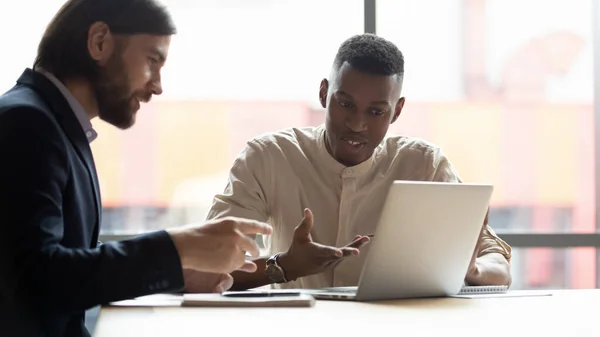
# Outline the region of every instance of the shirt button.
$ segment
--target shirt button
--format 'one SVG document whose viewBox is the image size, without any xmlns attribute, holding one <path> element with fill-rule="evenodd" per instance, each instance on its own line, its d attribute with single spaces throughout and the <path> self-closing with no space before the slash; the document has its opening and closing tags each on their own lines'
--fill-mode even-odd
<svg viewBox="0 0 600 337">
<path fill-rule="evenodd" d="M 87 137 L 90 138 L 91 138 L 93 134 L 92 133 L 91 131 L 87 131 L 86 134 Z"/>
</svg>

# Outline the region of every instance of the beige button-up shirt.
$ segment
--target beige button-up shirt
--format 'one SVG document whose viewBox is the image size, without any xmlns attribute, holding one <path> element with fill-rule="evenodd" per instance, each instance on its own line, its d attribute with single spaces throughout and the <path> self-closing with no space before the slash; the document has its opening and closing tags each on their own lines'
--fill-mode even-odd
<svg viewBox="0 0 600 337">
<path fill-rule="evenodd" d="M 335 160 L 328 152 L 325 146 L 325 126 L 294 128 L 263 135 L 248 142 L 233 164 L 227 185 L 223 193 L 216 196 L 207 219 L 235 216 L 254 219 L 270 223 L 274 230 L 272 235 L 263 238 L 269 255 L 287 250 L 291 243 L 294 229 L 302 220 L 304 208 L 310 208 L 314 216 L 314 225 L 311 233 L 313 240 L 322 244 L 339 247 L 350 243 L 355 236 L 374 233 L 389 185 L 395 180 L 459 182 L 460 178 L 440 148 L 419 139 L 401 136 L 388 136 L 376 150 L 370 159 L 354 167 L 346 167 Z M 314 288 L 357 285 L 362 267 L 369 248 L 366 244 L 358 257 L 350 257 L 332 270 L 319 274 L 306 277 L 278 286 L 286 288 Z M 479 255 L 495 252 L 503 255 L 510 261 L 511 247 L 497 236 L 487 225 L 483 232 Z"/>
</svg>

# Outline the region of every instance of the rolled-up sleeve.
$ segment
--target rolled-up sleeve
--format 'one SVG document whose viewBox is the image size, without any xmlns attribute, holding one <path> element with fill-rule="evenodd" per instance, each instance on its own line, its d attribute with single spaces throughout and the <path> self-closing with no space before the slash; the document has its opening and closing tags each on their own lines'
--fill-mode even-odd
<svg viewBox="0 0 600 337">
<path fill-rule="evenodd" d="M 507 261 L 511 262 L 512 253 L 512 249 L 505 241 L 498 237 L 491 227 L 487 223 L 484 229 L 480 238 L 480 248 L 478 253 L 478 257 L 492 253 L 497 253 L 503 255 Z"/>
<path fill-rule="evenodd" d="M 510 246 L 496 234 L 488 223 L 489 209 L 484 221 L 485 225 L 480 238 L 478 257 L 493 253 L 498 253 L 505 257 L 508 262 L 510 262 L 512 255 L 512 250 Z M 430 178 L 431 176 L 432 181 L 445 182 L 462 182 L 462 181 L 457 172 L 446 157 L 441 150 L 431 152 L 432 163 L 430 167 L 431 171 Z"/>
</svg>

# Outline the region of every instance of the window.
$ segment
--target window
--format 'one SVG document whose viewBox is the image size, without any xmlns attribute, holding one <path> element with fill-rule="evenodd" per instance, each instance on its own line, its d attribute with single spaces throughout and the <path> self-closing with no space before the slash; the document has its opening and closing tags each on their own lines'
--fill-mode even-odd
<svg viewBox="0 0 600 337">
<path fill-rule="evenodd" d="M 596 268 L 596 261 L 593 259 L 582 259 L 581 256 L 594 256 L 596 249 L 591 247 L 578 247 L 576 248 L 515 248 L 513 251 L 513 261 L 511 267 L 513 282 L 510 289 L 552 289 L 595 288 Z"/>
<path fill-rule="evenodd" d="M 592 1 L 571 2 L 566 0 L 547 2 L 532 0 L 377 0 L 377 33 L 395 42 L 405 54 L 406 70 L 404 93 L 407 99 L 404 111 L 392 131 L 424 138 L 443 147 L 464 181 L 493 183 L 495 187 L 490 222 L 498 232 L 533 232 L 538 233 L 561 232 L 595 233 L 595 219 L 593 86 Z M 516 275 L 515 286 L 520 287 L 595 287 L 595 249 L 556 250 L 543 248 L 529 248 L 525 254 L 515 253 L 514 265 L 522 267 Z M 532 281 L 541 264 L 548 275 L 561 274 L 561 277 L 538 278 L 536 282 Z M 583 263 L 587 268 L 576 268 Z"/>
<path fill-rule="evenodd" d="M 318 90 L 321 79 L 327 76 L 339 45 L 348 37 L 363 32 L 363 2 L 355 0 L 318 1 L 264 0 L 240 1 L 172 1 L 168 2 L 178 28 L 178 34 L 173 37 L 167 63 L 163 71 L 164 94 L 142 108 L 136 126 L 124 133 L 96 120 L 99 137 L 93 144 L 103 195 L 104 211 L 103 234 L 130 234 L 185 223 L 204 220 L 215 194 L 223 190 L 231 163 L 249 139 L 262 133 L 287 127 L 319 124 L 323 121 L 315 118 L 313 112 L 318 106 Z"/>
<path fill-rule="evenodd" d="M 22 0 L 13 2 L 0 4 L 0 41 L 3 46 L 10 46 L 10 51 L 3 50 L 2 57 L 2 62 L 0 62 L 0 92 L 4 93 L 13 86 L 18 78 L 26 67 L 32 67 L 37 51 L 37 44 L 42 36 L 46 26 L 64 2 L 63 0 Z M 15 18 L 19 18 L 17 30 Z"/>
<path fill-rule="evenodd" d="M 598 29 L 600 9 L 593 1 L 486 0 L 162 0 L 170 7 L 179 31 L 173 38 L 169 58 L 163 73 L 164 94 L 141 108 L 136 126 L 124 133 L 98 120 L 93 122 L 100 136 L 92 143 L 101 185 L 104 209 L 102 234 L 113 238 L 203 220 L 214 196 L 224 188 L 230 164 L 249 138 L 286 127 L 322 124 L 324 116 L 317 100 L 320 80 L 328 75 L 338 44 L 375 23 L 376 33 L 396 43 L 405 54 L 406 72 L 403 91 L 408 101 L 400 119 L 390 131 L 420 137 L 441 146 L 466 182 L 492 182 L 495 187 L 490 216 L 491 225 L 507 239 L 547 233 L 566 236 L 583 232 L 588 238 L 597 235 L 595 146 L 600 145 L 595 129 L 594 85 L 600 80 L 600 72 L 594 77 L 594 33 Z M 531 247 L 522 241 L 513 252 L 513 288 L 588 288 L 597 286 L 597 244 L 557 249 L 555 242 L 546 247 Z M 1 44 L 12 46 L 0 64 L 0 92 L 9 89 L 26 66 L 31 68 L 44 27 L 65 0 L 23 0 L 0 6 Z M 14 16 L 26 24 L 14 31 Z"/>
</svg>

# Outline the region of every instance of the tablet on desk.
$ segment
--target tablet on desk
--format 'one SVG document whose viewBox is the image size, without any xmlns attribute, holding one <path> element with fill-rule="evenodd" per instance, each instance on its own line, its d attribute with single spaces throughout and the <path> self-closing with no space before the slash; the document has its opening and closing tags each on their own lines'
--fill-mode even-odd
<svg viewBox="0 0 600 337">
<path fill-rule="evenodd" d="M 297 291 L 231 291 L 220 294 L 184 294 L 183 299 L 182 306 L 215 307 L 311 307 L 315 305 L 315 300 L 313 296 Z"/>
<path fill-rule="evenodd" d="M 277 297 L 299 297 L 303 294 L 298 291 L 278 291 L 267 290 L 263 291 L 227 291 L 221 294 L 226 297 L 240 298 L 254 298 Z"/>
</svg>

